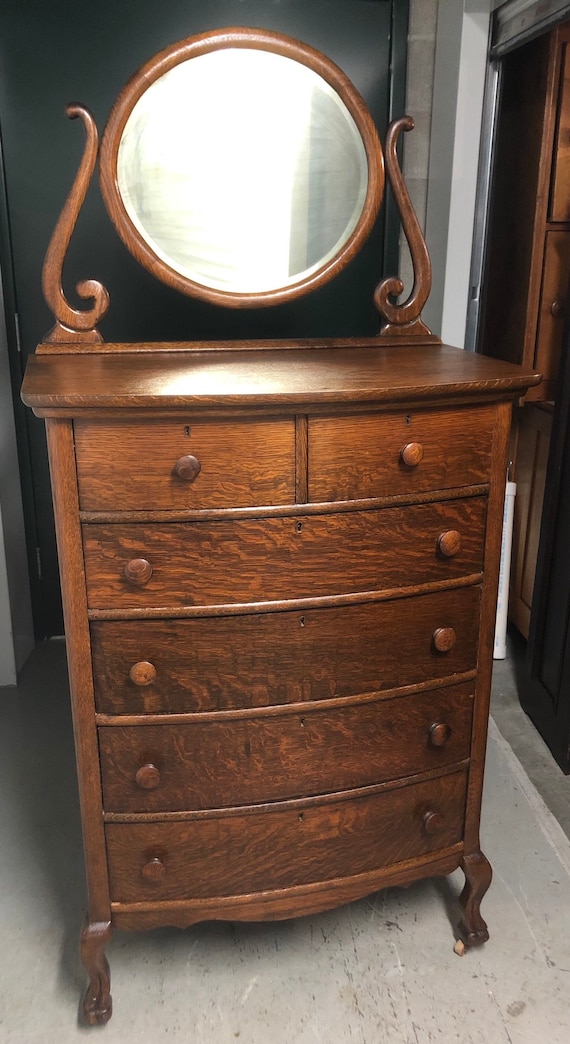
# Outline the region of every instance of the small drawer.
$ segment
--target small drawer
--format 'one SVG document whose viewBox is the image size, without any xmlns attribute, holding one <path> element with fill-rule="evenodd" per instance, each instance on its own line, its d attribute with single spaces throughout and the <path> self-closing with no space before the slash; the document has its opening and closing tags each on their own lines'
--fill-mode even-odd
<svg viewBox="0 0 570 1044">
<path fill-rule="evenodd" d="M 320 700 L 370 693 L 452 676 L 476 668 L 480 588 L 473 586 L 400 599 L 333 608 L 260 614 L 172 620 L 96 621 L 90 625 L 97 711 L 113 715 L 213 711 Z"/>
<path fill-rule="evenodd" d="M 106 511 L 195 509 L 220 508 L 295 503 L 295 430 L 293 417 L 279 420 L 237 420 L 231 422 L 194 422 L 190 419 L 139 423 L 76 421 L 74 428 L 80 505 L 81 509 Z"/>
<path fill-rule="evenodd" d="M 332 708 L 321 706 L 235 719 L 222 714 L 217 720 L 197 721 L 192 724 L 102 727 L 98 730 L 105 811 L 141 813 L 196 810 L 268 802 L 359 788 L 458 763 L 469 756 L 474 682 L 403 697 Z"/>
<path fill-rule="evenodd" d="M 466 790 L 466 774 L 462 771 L 435 779 L 394 789 L 279 804 L 204 816 L 203 812 L 188 820 L 150 823 L 106 823 L 106 834 L 111 900 L 118 903 L 155 902 L 249 894 L 348 877 L 440 851 L 462 841 Z"/>
<path fill-rule="evenodd" d="M 89 608 L 166 607 L 255 603 L 393 589 L 477 574 L 482 570 L 486 506 L 485 496 L 396 508 L 292 517 L 155 524 L 87 524 L 82 528 Z"/>
<path fill-rule="evenodd" d="M 485 483 L 490 479 L 494 418 L 494 407 L 482 407 L 469 410 L 412 410 L 406 412 L 313 417 L 309 418 L 309 501 L 326 502 L 372 498 Z"/>
</svg>

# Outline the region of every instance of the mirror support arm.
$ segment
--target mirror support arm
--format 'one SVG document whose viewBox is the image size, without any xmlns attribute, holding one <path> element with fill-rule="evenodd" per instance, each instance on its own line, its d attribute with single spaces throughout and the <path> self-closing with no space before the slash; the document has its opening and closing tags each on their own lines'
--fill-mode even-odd
<svg viewBox="0 0 570 1044">
<path fill-rule="evenodd" d="M 97 159 L 98 149 L 98 134 L 93 116 L 84 106 L 71 104 L 66 107 L 66 115 L 72 119 L 79 117 L 83 122 L 86 138 L 83 154 L 76 176 L 49 243 L 42 272 L 42 287 L 45 299 L 56 319 L 56 323 L 44 340 L 48 342 L 102 342 L 101 334 L 96 330 L 96 325 L 107 312 L 109 305 L 109 296 L 105 287 L 97 280 L 80 280 L 76 286 L 76 291 L 83 300 L 94 300 L 93 307 L 84 310 L 76 309 L 69 304 L 62 287 L 62 273 L 67 249 L 89 186 Z"/>
<path fill-rule="evenodd" d="M 397 156 L 397 144 L 401 130 L 410 131 L 415 127 L 411 116 L 405 116 L 390 123 L 385 139 L 385 159 L 387 176 L 394 195 L 411 255 L 414 273 L 414 283 L 412 291 L 406 301 L 399 306 L 388 298 L 396 298 L 404 291 L 404 284 L 399 277 L 393 276 L 383 279 L 378 285 L 374 293 L 375 306 L 385 320 L 378 336 L 395 337 L 434 336 L 421 319 L 421 311 L 428 299 L 431 288 L 431 264 L 425 240 L 404 181 Z"/>
</svg>

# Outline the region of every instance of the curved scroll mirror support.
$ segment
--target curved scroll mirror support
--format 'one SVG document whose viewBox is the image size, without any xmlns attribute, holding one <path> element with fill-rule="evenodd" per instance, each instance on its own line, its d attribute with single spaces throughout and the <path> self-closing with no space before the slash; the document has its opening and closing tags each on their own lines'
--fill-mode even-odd
<svg viewBox="0 0 570 1044">
<path fill-rule="evenodd" d="M 374 225 L 384 187 L 383 155 L 376 130 L 363 100 L 342 71 L 318 51 L 291 38 L 263 30 L 236 28 L 207 33 L 167 48 L 143 67 L 128 84 L 114 105 L 102 138 L 100 168 L 102 194 L 113 223 L 130 252 L 155 275 L 179 291 L 230 307 L 256 307 L 275 304 L 308 292 L 337 275 L 358 250 Z"/>
<path fill-rule="evenodd" d="M 102 337 L 95 327 L 108 311 L 109 296 L 105 287 L 96 280 L 82 280 L 76 286 L 76 290 L 81 299 L 95 301 L 91 308 L 83 310 L 72 308 L 63 292 L 62 281 L 63 266 L 70 240 L 88 189 L 97 159 L 98 145 L 98 133 L 92 114 L 83 106 L 71 104 L 66 107 L 66 115 L 71 119 L 80 118 L 84 126 L 86 137 L 83 155 L 71 190 L 52 234 L 45 257 L 42 275 L 42 286 L 45 299 L 56 319 L 55 325 L 45 338 L 46 342 L 76 341 L 101 342 Z"/>
<path fill-rule="evenodd" d="M 374 304 L 385 320 L 378 336 L 411 336 L 432 337 L 438 340 L 420 318 L 422 310 L 429 296 L 431 288 L 431 264 L 426 244 L 400 169 L 397 153 L 398 139 L 401 131 L 411 131 L 414 127 L 414 120 L 409 116 L 405 116 L 390 124 L 385 138 L 386 160 L 386 172 L 395 198 L 410 251 L 414 273 L 414 283 L 411 293 L 405 302 L 399 305 L 390 301 L 390 297 L 398 297 L 404 291 L 404 284 L 399 277 L 387 277 L 380 282 L 374 293 Z"/>
</svg>

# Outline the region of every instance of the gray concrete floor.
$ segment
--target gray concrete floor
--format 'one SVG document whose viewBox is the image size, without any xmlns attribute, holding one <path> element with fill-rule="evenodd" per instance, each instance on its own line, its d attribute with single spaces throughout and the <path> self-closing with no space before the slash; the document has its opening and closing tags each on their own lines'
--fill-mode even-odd
<svg viewBox="0 0 570 1044">
<path fill-rule="evenodd" d="M 22 673 L 18 690 L 0 689 L 0 1044 L 64 1044 L 88 1036 L 108 1042 L 169 1041 L 239 1044 L 426 1044 L 431 1041 L 497 1044 L 566 1044 L 570 1037 L 568 998 L 570 977 L 570 780 L 561 773 L 518 704 L 512 661 L 496 663 L 492 714 L 499 727 L 491 727 L 482 829 L 483 847 L 494 865 L 494 881 L 482 908 L 491 930 L 491 942 L 459 959 L 453 952 L 461 871 L 444 880 L 420 882 L 407 889 L 390 889 L 331 913 L 274 924 L 206 924 L 181 932 L 172 929 L 134 935 L 117 933 L 110 948 L 115 1014 L 106 1028 L 89 1030 L 77 1024 L 77 1006 L 85 981 L 76 950 L 85 902 L 79 820 L 63 641 L 41 644 Z"/>
<path fill-rule="evenodd" d="M 566 834 L 570 839 L 570 778 L 561 771 L 546 745 L 520 705 L 516 683 L 517 663 L 526 656 L 526 644 L 516 631 L 508 639 L 508 658 L 494 663 L 491 712 L 497 725 L 544 801 L 559 823 Z"/>
</svg>

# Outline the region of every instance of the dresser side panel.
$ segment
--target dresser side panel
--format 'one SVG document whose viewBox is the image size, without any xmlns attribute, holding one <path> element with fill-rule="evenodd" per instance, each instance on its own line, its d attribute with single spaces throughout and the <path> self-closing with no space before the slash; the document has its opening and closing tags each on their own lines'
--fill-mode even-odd
<svg viewBox="0 0 570 1044">
<path fill-rule="evenodd" d="M 111 918 L 105 840 L 102 816 L 102 801 L 97 739 L 86 592 L 72 426 L 70 421 L 48 420 L 46 424 L 57 542 L 60 570 L 73 721 L 89 902 L 89 917 L 92 922 L 106 922 Z"/>
</svg>

